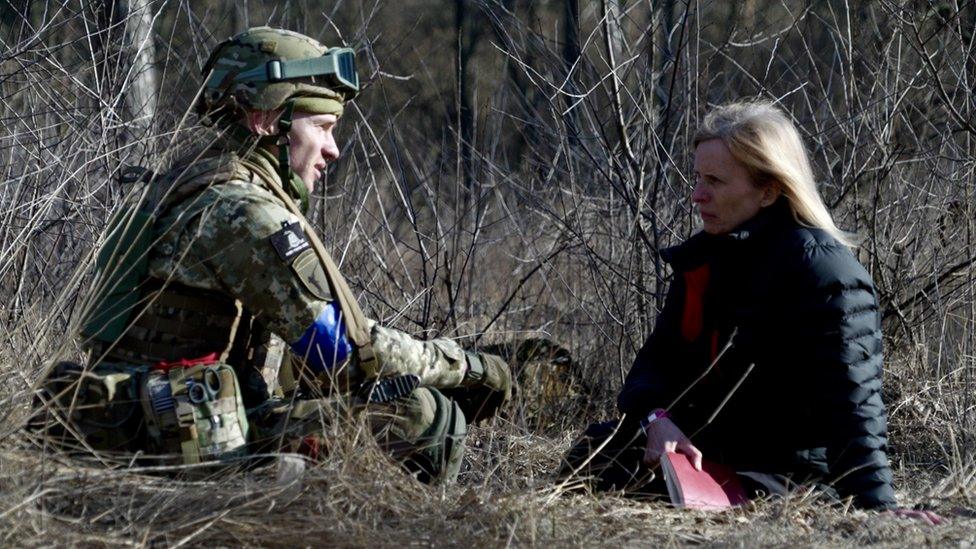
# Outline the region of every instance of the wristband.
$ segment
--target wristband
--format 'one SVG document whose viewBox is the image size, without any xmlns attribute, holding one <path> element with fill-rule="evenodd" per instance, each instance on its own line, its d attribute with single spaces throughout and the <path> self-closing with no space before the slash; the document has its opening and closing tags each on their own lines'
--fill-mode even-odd
<svg viewBox="0 0 976 549">
<path fill-rule="evenodd" d="M 645 418 L 641 419 L 640 424 L 642 429 L 645 433 L 650 424 L 659 419 L 666 418 L 670 418 L 670 415 L 668 411 L 663 409 L 655 409 L 646 416 Z"/>
</svg>

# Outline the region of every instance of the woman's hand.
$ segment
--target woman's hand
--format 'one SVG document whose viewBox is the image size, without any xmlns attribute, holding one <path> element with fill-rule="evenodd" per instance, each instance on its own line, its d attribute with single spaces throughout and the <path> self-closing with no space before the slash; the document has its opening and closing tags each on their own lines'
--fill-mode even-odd
<svg viewBox="0 0 976 549">
<path fill-rule="evenodd" d="M 669 451 L 682 453 L 690 458 L 695 469 L 700 471 L 702 466 L 702 454 L 669 418 L 665 417 L 652 421 L 646 428 L 647 442 L 643 461 L 650 466 L 656 466 L 664 453 Z"/>
<path fill-rule="evenodd" d="M 926 510 L 920 510 L 905 508 L 896 508 L 888 511 L 889 514 L 901 518 L 905 518 L 919 520 L 933 526 L 941 524 L 944 519 L 934 512 Z"/>
</svg>

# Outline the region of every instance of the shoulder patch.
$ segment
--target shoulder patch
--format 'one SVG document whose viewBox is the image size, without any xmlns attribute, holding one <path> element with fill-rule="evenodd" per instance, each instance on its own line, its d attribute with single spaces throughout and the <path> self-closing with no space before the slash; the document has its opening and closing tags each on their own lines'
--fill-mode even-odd
<svg viewBox="0 0 976 549">
<path fill-rule="evenodd" d="M 328 279 L 316 253 L 312 250 L 307 250 L 291 263 L 291 268 L 306 290 L 319 299 L 325 301 L 332 301 L 332 296 Z"/>
<path fill-rule="evenodd" d="M 270 236 L 269 241 L 281 259 L 287 263 L 302 252 L 310 248 L 310 244 L 299 222 L 295 222 L 289 223 L 286 221 L 282 223 L 282 229 Z"/>
</svg>

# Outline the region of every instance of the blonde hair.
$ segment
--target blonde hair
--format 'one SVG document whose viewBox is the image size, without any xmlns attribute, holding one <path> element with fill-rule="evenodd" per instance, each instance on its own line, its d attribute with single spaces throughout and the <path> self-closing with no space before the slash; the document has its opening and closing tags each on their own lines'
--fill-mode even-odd
<svg viewBox="0 0 976 549">
<path fill-rule="evenodd" d="M 694 147 L 707 140 L 719 139 L 727 146 L 734 158 L 744 165 L 757 185 L 776 183 L 786 198 L 796 221 L 804 226 L 822 229 L 844 245 L 854 247 L 853 236 L 842 231 L 836 226 L 817 189 L 809 159 L 797 129 L 782 111 L 769 102 L 759 101 L 741 101 L 717 107 L 706 115 L 694 138 Z"/>
</svg>

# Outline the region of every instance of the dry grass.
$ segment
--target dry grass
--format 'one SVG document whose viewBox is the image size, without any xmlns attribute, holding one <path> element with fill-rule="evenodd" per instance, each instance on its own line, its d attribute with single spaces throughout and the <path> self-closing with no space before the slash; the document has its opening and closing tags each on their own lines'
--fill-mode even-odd
<svg viewBox="0 0 976 549">
<path fill-rule="evenodd" d="M 735 511 L 712 513 L 677 510 L 659 502 L 638 501 L 617 496 L 554 492 L 553 469 L 569 440 L 527 436 L 500 422 L 474 429 L 465 468 L 457 485 L 448 487 L 425 486 L 406 476 L 372 450 L 332 456 L 306 472 L 299 482 L 279 484 L 275 464 L 210 480 L 186 481 L 138 470 L 109 470 L 39 452 L 24 441 L 7 440 L 0 469 L 0 524 L 6 545 L 99 545 L 301 546 L 310 545 L 373 546 L 409 545 L 468 546 L 534 545 L 631 546 L 700 544 L 713 545 L 889 545 L 954 544 L 972 540 L 976 519 L 961 494 L 930 501 L 950 521 L 936 528 L 879 514 L 820 506 L 799 496 L 783 501 L 763 501 Z M 899 471 L 903 501 L 908 491 L 919 495 L 933 480 L 917 478 L 918 471 Z"/>
<path fill-rule="evenodd" d="M 90 459 L 70 458 L 43 447 L 44 439 L 20 431 L 4 437 L 0 450 L 0 527 L 5 545 L 182 546 L 494 546 L 527 545 L 535 546 L 808 545 L 945 545 L 971 542 L 976 534 L 976 514 L 971 509 L 975 468 L 965 463 L 950 471 L 944 467 L 924 468 L 919 461 L 905 462 L 918 449 L 902 440 L 894 454 L 899 501 L 935 510 L 949 520 L 935 527 L 882 514 L 827 506 L 799 493 L 787 500 L 760 501 L 726 513 L 709 513 L 675 509 L 665 503 L 576 490 L 577 484 L 557 481 L 553 475 L 582 421 L 565 417 L 565 429 L 538 435 L 510 420 L 530 396 L 522 392 L 500 417 L 471 429 L 465 462 L 457 485 L 430 486 L 419 483 L 385 457 L 358 425 L 347 425 L 335 438 L 333 454 L 308 468 L 300 479 L 282 480 L 277 462 L 258 464 L 245 470 L 187 477 L 176 467 L 140 467 L 109 469 Z M 906 412 L 895 415 L 895 433 L 917 426 L 920 418 Z M 25 391 L 12 400 L 26 402 Z"/>
</svg>

